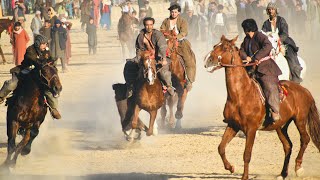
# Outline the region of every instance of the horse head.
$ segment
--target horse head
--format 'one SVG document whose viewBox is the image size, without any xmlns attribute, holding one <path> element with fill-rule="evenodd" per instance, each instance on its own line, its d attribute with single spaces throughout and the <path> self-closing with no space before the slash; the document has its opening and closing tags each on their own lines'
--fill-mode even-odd
<svg viewBox="0 0 320 180">
<path fill-rule="evenodd" d="M 226 66 L 231 65 L 240 64 L 240 62 L 235 62 L 235 55 L 239 55 L 238 54 L 239 49 L 235 46 L 235 42 L 237 41 L 238 36 L 231 40 L 226 39 L 224 35 L 221 37 L 221 41 L 217 44 L 213 46 L 213 50 L 210 51 L 207 55 L 204 60 L 204 66 L 207 70 L 208 72 L 212 72 L 223 67 L 225 64 Z"/>
<path fill-rule="evenodd" d="M 56 67 L 50 63 L 47 63 L 40 67 L 40 80 L 43 85 L 51 91 L 54 97 L 59 97 L 60 93 L 62 90 L 62 86 L 58 75 L 58 71 Z"/>
<path fill-rule="evenodd" d="M 168 30 L 170 31 L 161 30 L 161 31 L 166 38 L 167 42 L 167 51 L 166 53 L 167 57 L 171 57 L 172 54 L 177 51 L 178 46 L 177 35 L 175 31 L 176 30 Z"/>
<path fill-rule="evenodd" d="M 4 31 L 6 31 L 7 34 L 11 35 L 13 31 L 14 22 L 13 19 L 6 18 L 8 19 L 0 19 L 0 34 Z"/>
<path fill-rule="evenodd" d="M 154 57 L 153 52 L 149 51 L 144 51 L 140 53 L 142 66 L 143 70 L 143 77 L 148 80 L 149 85 L 153 85 L 155 80 L 157 76 L 156 66 L 156 62 Z"/>
<path fill-rule="evenodd" d="M 260 31 L 267 36 L 269 41 L 271 42 L 272 46 L 273 47 L 272 52 L 274 56 L 278 55 L 279 53 L 283 53 L 281 54 L 285 55 L 285 47 L 281 42 L 279 35 L 279 32 L 278 27 L 275 32 L 268 32 Z"/>
</svg>

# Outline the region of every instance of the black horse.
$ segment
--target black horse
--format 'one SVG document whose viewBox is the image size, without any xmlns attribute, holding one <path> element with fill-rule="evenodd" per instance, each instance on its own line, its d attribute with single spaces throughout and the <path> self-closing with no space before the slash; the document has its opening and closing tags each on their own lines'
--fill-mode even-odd
<svg viewBox="0 0 320 180">
<path fill-rule="evenodd" d="M 51 64 L 47 63 L 48 64 L 40 65 L 27 74 L 19 76 L 19 82 L 17 88 L 13 92 L 13 96 L 7 100 L 8 109 L 7 110 L 7 134 L 8 138 L 7 157 L 4 163 L 5 166 L 15 166 L 17 158 L 19 154 L 26 155 L 30 153 L 32 142 L 39 132 L 39 128 L 46 116 L 48 106 L 46 102 L 45 93 L 46 91 L 50 91 L 54 97 L 58 97 L 62 89 L 57 68 Z M 23 136 L 23 138 L 20 143 L 16 146 L 15 140 L 18 133 Z M 13 153 L 15 153 L 13 157 L 11 157 Z"/>
</svg>

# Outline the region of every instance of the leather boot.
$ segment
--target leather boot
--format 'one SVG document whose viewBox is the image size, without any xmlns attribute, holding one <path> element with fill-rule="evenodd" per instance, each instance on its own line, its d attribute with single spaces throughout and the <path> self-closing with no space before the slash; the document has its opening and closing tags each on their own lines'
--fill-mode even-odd
<svg viewBox="0 0 320 180">
<path fill-rule="evenodd" d="M 50 109 L 50 112 L 52 116 L 56 119 L 61 119 L 61 116 L 57 109 Z"/>
</svg>

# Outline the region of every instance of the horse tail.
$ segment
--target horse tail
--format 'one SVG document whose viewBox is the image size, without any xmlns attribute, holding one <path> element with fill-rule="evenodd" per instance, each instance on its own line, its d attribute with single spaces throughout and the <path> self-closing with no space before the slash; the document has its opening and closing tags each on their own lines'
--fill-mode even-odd
<svg viewBox="0 0 320 180">
<path fill-rule="evenodd" d="M 310 135 L 313 142 L 320 152 L 320 119 L 318 110 L 316 106 L 315 102 L 313 102 L 310 108 L 310 110 L 308 116 L 308 125 L 309 135 Z"/>
</svg>

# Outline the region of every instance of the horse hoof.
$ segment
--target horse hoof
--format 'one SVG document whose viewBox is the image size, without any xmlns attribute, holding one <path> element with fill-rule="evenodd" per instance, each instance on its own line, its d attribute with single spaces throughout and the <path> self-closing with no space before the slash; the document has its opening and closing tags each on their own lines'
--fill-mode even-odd
<svg viewBox="0 0 320 180">
<path fill-rule="evenodd" d="M 302 167 L 296 171 L 296 176 L 299 177 L 303 176 L 304 172 L 304 168 Z"/>
<path fill-rule="evenodd" d="M 232 164 L 230 171 L 231 175 L 232 174 L 235 172 L 235 168 Z"/>
<path fill-rule="evenodd" d="M 21 152 L 22 157 L 23 156 L 27 155 L 31 152 L 31 148 L 29 147 L 24 147 Z"/>
<path fill-rule="evenodd" d="M 176 123 L 175 129 L 181 129 L 182 128 L 181 121 L 179 118 Z"/>
<path fill-rule="evenodd" d="M 154 136 L 157 136 L 158 134 L 158 129 L 156 128 L 154 128 L 153 133 Z"/>
<path fill-rule="evenodd" d="M 276 180 L 283 180 L 285 179 L 281 176 L 277 176 Z"/>
<path fill-rule="evenodd" d="M 183 115 L 181 111 L 177 111 L 175 114 L 175 118 L 178 119 L 182 119 L 183 117 Z"/>
<path fill-rule="evenodd" d="M 147 131 L 146 135 L 149 136 L 153 135 L 153 132 L 151 131 Z"/>
</svg>

